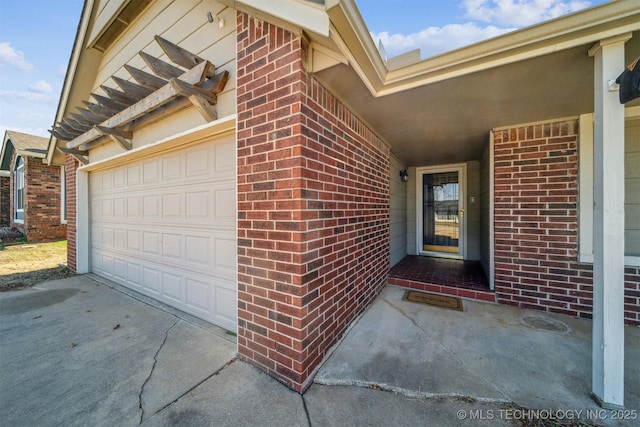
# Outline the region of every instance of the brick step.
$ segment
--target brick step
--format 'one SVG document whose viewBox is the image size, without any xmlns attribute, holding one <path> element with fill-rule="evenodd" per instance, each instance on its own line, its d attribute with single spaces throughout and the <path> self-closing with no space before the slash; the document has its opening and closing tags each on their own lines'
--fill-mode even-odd
<svg viewBox="0 0 640 427">
<path fill-rule="evenodd" d="M 473 289 L 452 286 L 427 283 L 404 279 L 389 277 L 388 280 L 389 284 L 406 288 L 428 292 L 439 294 L 455 296 L 488 302 L 496 302 L 495 293 L 491 291 L 485 291 Z"/>
</svg>

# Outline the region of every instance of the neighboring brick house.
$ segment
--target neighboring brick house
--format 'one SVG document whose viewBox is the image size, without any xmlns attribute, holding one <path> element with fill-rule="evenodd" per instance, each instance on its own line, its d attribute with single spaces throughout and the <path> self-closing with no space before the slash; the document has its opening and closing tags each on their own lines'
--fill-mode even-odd
<svg viewBox="0 0 640 427">
<path fill-rule="evenodd" d="M 603 311 L 617 320 L 600 329 L 618 339 L 623 323 L 640 324 L 640 225 L 631 219 L 624 228 L 620 212 L 634 219 L 640 204 L 634 191 L 640 181 L 633 167 L 621 176 L 623 160 L 637 158 L 636 136 L 640 101 L 621 106 L 615 93 L 601 88 L 640 51 L 640 12 L 633 0 L 620 0 L 422 61 L 415 52 L 388 59 L 380 55 L 353 0 L 130 1 L 87 0 L 62 96 L 47 162 L 62 161 L 66 152 L 69 223 L 69 266 L 78 272 L 95 273 L 237 333 L 239 355 L 296 390 L 305 391 L 324 356 L 389 281 L 389 268 L 410 254 L 481 262 L 491 287 L 480 293 L 436 284 L 442 293 L 589 318 L 602 327 Z M 615 214 L 595 209 L 604 193 Z M 607 180 L 627 180 L 627 193 Z M 611 231 L 619 237 L 602 240 Z M 607 173 L 596 173 L 606 163 Z"/>
<path fill-rule="evenodd" d="M 0 227 L 9 227 L 10 221 L 10 178 L 9 171 L 0 171 Z"/>
<path fill-rule="evenodd" d="M 0 226 L 18 228 L 29 242 L 40 242 L 62 240 L 66 239 L 65 199 L 62 195 L 64 187 L 64 167 L 59 165 L 50 165 L 45 163 L 49 143 L 49 139 L 13 131 L 5 131 L 0 157 Z"/>
</svg>

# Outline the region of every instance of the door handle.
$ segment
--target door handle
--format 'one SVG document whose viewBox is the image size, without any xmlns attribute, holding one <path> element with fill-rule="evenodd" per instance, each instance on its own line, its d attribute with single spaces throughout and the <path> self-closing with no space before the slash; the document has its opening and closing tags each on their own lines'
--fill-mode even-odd
<svg viewBox="0 0 640 427">
<path fill-rule="evenodd" d="M 460 218 L 463 218 L 464 216 L 464 208 L 460 208 L 459 210 L 459 214 Z"/>
</svg>

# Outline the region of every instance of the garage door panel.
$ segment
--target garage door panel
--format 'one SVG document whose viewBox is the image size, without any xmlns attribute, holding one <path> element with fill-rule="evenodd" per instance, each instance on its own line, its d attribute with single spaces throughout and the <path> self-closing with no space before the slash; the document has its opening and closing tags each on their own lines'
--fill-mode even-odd
<svg viewBox="0 0 640 427">
<path fill-rule="evenodd" d="M 168 258 L 178 260 L 182 260 L 182 255 L 183 251 L 181 249 L 183 246 L 183 236 L 179 234 L 167 233 L 162 234 L 162 254 L 163 258 Z"/>
<path fill-rule="evenodd" d="M 142 169 L 142 183 L 145 184 L 156 183 L 159 179 L 159 162 L 158 158 L 153 160 L 148 160 L 143 162 Z"/>
<path fill-rule="evenodd" d="M 170 272 L 164 272 L 162 275 L 162 294 L 169 300 L 173 300 L 173 302 L 180 303 L 184 302 L 184 277 L 178 274 L 168 273 Z"/>
<path fill-rule="evenodd" d="M 114 232 L 114 239 L 113 244 L 114 248 L 122 250 L 125 250 L 127 246 L 127 234 L 126 230 L 122 229 L 115 229 Z"/>
<path fill-rule="evenodd" d="M 228 288 L 231 288 L 231 283 L 220 279 L 215 289 L 216 293 L 214 302 L 216 305 L 216 312 L 218 316 L 229 321 L 235 321 L 236 315 L 236 294 L 234 290 Z"/>
<path fill-rule="evenodd" d="M 182 207 L 184 206 L 183 195 L 182 193 L 173 193 L 169 194 L 162 194 L 162 216 L 164 220 L 170 220 L 175 221 L 180 220 L 183 216 L 183 211 Z"/>
<path fill-rule="evenodd" d="M 92 240 L 93 250 L 101 253 L 118 254 L 124 257 L 134 257 L 179 268 L 186 268 L 204 274 L 213 274 L 223 277 L 235 278 L 237 245 L 236 246 L 235 232 L 231 230 L 206 231 L 195 229 L 173 229 L 169 232 L 165 232 L 159 227 L 148 227 L 142 231 L 122 227 L 117 229 L 111 229 L 107 223 L 105 227 L 93 226 L 92 231 Z"/>
<path fill-rule="evenodd" d="M 153 294 L 154 296 L 159 297 L 161 288 L 161 271 L 158 269 L 148 265 L 143 265 L 143 278 L 142 285 L 143 289 L 149 293 Z"/>
<path fill-rule="evenodd" d="M 154 231 L 143 231 L 143 253 L 150 255 L 159 255 L 159 233 Z"/>
<path fill-rule="evenodd" d="M 237 268 L 236 261 L 237 260 L 236 255 L 237 252 L 236 247 L 236 240 L 232 237 L 222 238 L 224 237 L 216 237 L 214 242 L 215 246 L 215 266 L 221 270 L 225 270 L 231 274 L 235 274 Z"/>
<path fill-rule="evenodd" d="M 215 169 L 216 173 L 221 174 L 226 173 L 224 172 L 235 174 L 235 164 L 227 160 L 232 158 L 235 159 L 236 153 L 236 148 L 234 142 L 228 142 L 230 143 L 220 144 L 215 147 Z"/>
<path fill-rule="evenodd" d="M 186 278 L 185 303 L 189 306 L 197 310 L 207 313 L 211 311 L 209 297 L 209 293 L 210 287 L 209 283 L 191 278 Z"/>
<path fill-rule="evenodd" d="M 160 209 L 159 211 L 160 204 L 159 195 L 147 195 L 142 198 L 143 202 L 143 217 L 145 221 L 156 221 L 160 219 Z"/>
<path fill-rule="evenodd" d="M 181 179 L 183 176 L 183 171 L 184 153 L 177 153 L 163 156 L 162 161 L 162 177 L 163 181 L 167 181 L 175 179 Z"/>
<path fill-rule="evenodd" d="M 142 266 L 138 263 L 130 261 L 127 261 L 127 271 L 126 286 L 130 287 L 137 290 L 141 289 L 142 283 Z"/>
<path fill-rule="evenodd" d="M 236 218 L 235 143 L 232 136 L 221 142 L 207 142 L 122 165 L 112 169 L 90 172 L 92 226 L 92 268 L 94 272 L 163 302 L 229 329 L 235 329 L 237 321 L 236 258 Z"/>
<path fill-rule="evenodd" d="M 122 281 L 126 280 L 127 270 L 127 266 L 125 261 L 121 259 L 115 258 L 113 258 L 113 275 L 117 280 Z"/>
</svg>

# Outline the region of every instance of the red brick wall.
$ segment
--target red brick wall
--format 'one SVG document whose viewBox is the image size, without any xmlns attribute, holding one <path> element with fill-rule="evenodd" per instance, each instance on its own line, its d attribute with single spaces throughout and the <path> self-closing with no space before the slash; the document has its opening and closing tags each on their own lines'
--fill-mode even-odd
<svg viewBox="0 0 640 427">
<path fill-rule="evenodd" d="M 77 272 L 76 255 L 76 171 L 79 165 L 78 161 L 72 155 L 66 155 L 66 180 L 67 202 L 67 267 L 74 272 Z"/>
<path fill-rule="evenodd" d="M 22 231 L 29 242 L 41 242 L 61 240 L 66 239 L 66 224 L 61 224 L 61 166 L 51 166 L 44 164 L 42 160 L 23 156 L 24 163 L 25 185 L 25 202 L 24 209 L 25 213 L 23 222 L 15 222 L 13 213 L 14 194 L 15 196 L 13 173 L 11 174 L 9 195 L 10 201 L 10 225 Z M 18 156 L 14 153 L 11 162 L 11 172 L 15 167 L 15 162 Z"/>
<path fill-rule="evenodd" d="M 39 242 L 61 240 L 66 239 L 66 224 L 61 224 L 61 166 L 52 166 L 44 164 L 41 159 L 25 158 L 25 184 L 26 188 L 25 203 L 25 234 L 29 242 Z"/>
<path fill-rule="evenodd" d="M 10 177 L 0 177 L 0 227 L 8 227 L 10 224 Z"/>
<path fill-rule="evenodd" d="M 365 309 L 386 282 L 389 262 L 389 149 L 352 114 L 305 71 L 307 46 L 304 39 L 284 30 L 238 13 L 238 106 L 238 343 L 240 356 L 298 391 L 306 388 L 316 367 L 353 319 Z"/>
<path fill-rule="evenodd" d="M 497 131 L 494 136 L 495 172 L 495 290 L 497 299 L 500 303 L 588 318 L 592 316 L 593 283 L 592 266 L 578 263 L 578 159 L 577 155 L 578 119 Z M 625 322 L 640 325 L 640 273 L 637 268 L 627 268 L 625 287 Z"/>
<path fill-rule="evenodd" d="M 624 296 L 625 310 L 625 321 L 627 324 L 640 325 L 640 267 L 625 267 L 625 292 Z"/>
</svg>

